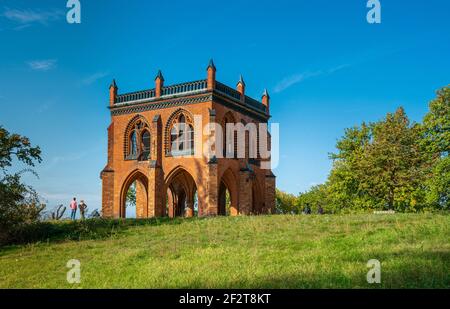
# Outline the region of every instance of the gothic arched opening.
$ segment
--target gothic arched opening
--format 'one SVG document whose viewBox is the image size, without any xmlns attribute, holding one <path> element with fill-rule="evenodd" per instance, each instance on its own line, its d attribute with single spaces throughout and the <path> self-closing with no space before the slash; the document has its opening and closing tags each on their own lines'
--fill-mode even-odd
<svg viewBox="0 0 450 309">
<path fill-rule="evenodd" d="M 166 182 L 167 192 L 166 214 L 170 217 L 191 217 L 198 214 L 198 207 L 196 213 L 195 208 L 195 199 L 197 190 L 195 182 L 192 176 L 183 168 L 180 168 L 173 172 Z"/>
<path fill-rule="evenodd" d="M 223 174 L 221 180 L 219 188 L 218 197 L 218 215 L 229 215 L 234 216 L 239 214 L 238 206 L 238 190 L 236 178 L 231 170 L 232 169 L 227 169 Z"/>
<path fill-rule="evenodd" d="M 120 217 L 125 218 L 142 218 L 147 217 L 148 207 L 148 195 L 147 191 L 148 185 L 148 179 L 141 171 L 136 171 L 131 173 L 123 185 L 121 193 Z"/>
<path fill-rule="evenodd" d="M 231 196 L 230 192 L 223 181 L 221 184 L 219 190 L 219 200 L 218 215 L 222 215 L 227 216 L 231 215 Z"/>
</svg>

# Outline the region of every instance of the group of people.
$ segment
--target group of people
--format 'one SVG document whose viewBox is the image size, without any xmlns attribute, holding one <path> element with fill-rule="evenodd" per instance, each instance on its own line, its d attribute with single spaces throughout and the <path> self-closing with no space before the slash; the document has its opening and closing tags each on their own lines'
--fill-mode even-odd
<svg viewBox="0 0 450 309">
<path fill-rule="evenodd" d="M 71 220 L 75 220 L 76 218 L 76 213 L 78 208 L 80 211 L 80 216 L 82 220 L 84 220 L 87 207 L 87 206 L 83 200 L 82 199 L 78 205 L 77 202 L 77 201 L 75 197 L 74 197 L 70 204 L 71 214 Z"/>
<path fill-rule="evenodd" d="M 312 212 L 311 208 L 309 204 L 310 203 L 307 203 L 303 211 L 304 214 L 311 214 Z M 324 213 L 324 211 L 321 205 L 319 205 L 317 210 L 317 214 L 321 214 L 320 215 Z"/>
</svg>

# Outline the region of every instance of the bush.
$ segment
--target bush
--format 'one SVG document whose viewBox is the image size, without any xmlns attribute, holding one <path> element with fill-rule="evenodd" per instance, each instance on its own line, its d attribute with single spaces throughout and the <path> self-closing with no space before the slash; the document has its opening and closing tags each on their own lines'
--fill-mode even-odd
<svg viewBox="0 0 450 309">
<path fill-rule="evenodd" d="M 11 134 L 0 125 L 0 172 L 3 176 L 0 180 L 0 245 L 7 243 L 13 235 L 27 225 L 36 222 L 39 218 L 45 206 L 40 203 L 38 196 L 34 190 L 21 182 L 21 175 L 25 172 L 36 173 L 29 169 L 25 169 L 20 172 L 12 174 L 8 173 L 8 168 L 11 167 L 13 162 L 23 163 L 28 166 L 34 166 L 35 161 L 41 162 L 40 151 L 39 147 L 32 147 L 28 138 L 15 134 Z"/>
</svg>

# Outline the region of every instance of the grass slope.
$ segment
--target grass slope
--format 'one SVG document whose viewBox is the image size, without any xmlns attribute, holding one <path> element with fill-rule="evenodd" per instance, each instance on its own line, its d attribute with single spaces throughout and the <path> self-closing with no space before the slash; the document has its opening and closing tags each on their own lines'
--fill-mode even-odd
<svg viewBox="0 0 450 309">
<path fill-rule="evenodd" d="M 50 240 L 33 244 L 0 248 L 0 288 L 7 288 L 250 288 L 450 288 L 450 219 L 449 215 L 423 214 L 398 214 L 391 215 L 301 216 L 282 215 L 251 217 L 224 217 L 200 219 L 156 220 L 96 221 L 85 223 L 64 223 L 52 224 L 58 233 L 49 234 Z M 81 284 L 69 285 L 66 280 L 66 262 L 71 259 L 78 259 L 81 263 Z M 366 280 L 367 268 L 366 264 L 369 259 L 378 259 L 382 264 L 381 284 L 368 284 Z"/>
</svg>

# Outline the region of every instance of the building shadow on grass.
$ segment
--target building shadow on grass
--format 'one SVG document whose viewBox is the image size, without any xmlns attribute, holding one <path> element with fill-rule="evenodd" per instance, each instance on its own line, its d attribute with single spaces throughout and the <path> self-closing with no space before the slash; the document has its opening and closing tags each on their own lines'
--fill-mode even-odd
<svg viewBox="0 0 450 309">
<path fill-rule="evenodd" d="M 71 240 L 75 241 L 80 240 L 103 239 L 122 234 L 131 228 L 141 226 L 177 225 L 190 220 L 201 220 L 201 218 L 170 218 L 164 217 L 162 218 L 136 219 L 89 219 L 82 221 L 71 221 L 67 220 L 61 221 L 56 221 L 40 222 L 23 226 L 15 230 L 9 240 L 5 245 L 9 246 L 27 244 L 39 242 L 57 242 Z M 7 246 L 0 247 L 0 254 L 9 248 L 5 247 Z"/>
<path fill-rule="evenodd" d="M 267 288 L 284 289 L 336 288 L 381 289 L 406 288 L 410 289 L 421 288 L 450 288 L 450 252 L 445 250 L 422 251 L 408 250 L 398 250 L 387 252 L 380 252 L 373 254 L 381 263 L 381 283 L 368 284 L 366 277 L 369 269 L 366 265 L 367 261 L 364 257 L 359 261 L 354 259 L 346 261 L 337 261 L 335 268 L 329 266 L 327 270 L 307 270 L 289 274 L 276 274 L 260 275 L 250 279 L 240 280 L 225 283 L 224 288 L 246 288 L 263 289 Z"/>
</svg>

